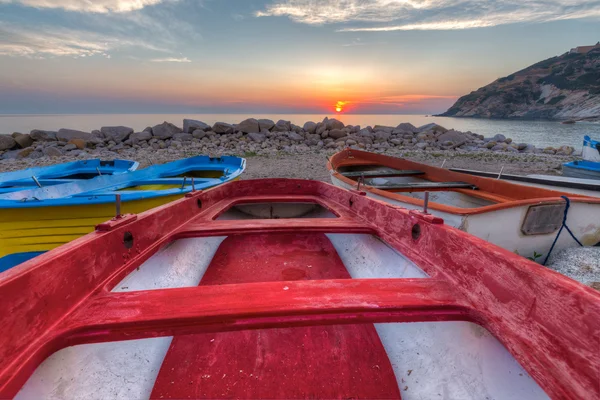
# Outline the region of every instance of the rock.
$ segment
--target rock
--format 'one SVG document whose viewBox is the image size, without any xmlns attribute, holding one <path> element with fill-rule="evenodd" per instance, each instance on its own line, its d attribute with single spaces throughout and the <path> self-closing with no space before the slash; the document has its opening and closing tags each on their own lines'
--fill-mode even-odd
<svg viewBox="0 0 600 400">
<path fill-rule="evenodd" d="M 497 144 L 490 149 L 493 151 L 502 151 L 506 150 L 507 146 L 506 143 L 499 143 Z"/>
<path fill-rule="evenodd" d="M 14 159 L 17 157 L 17 153 L 23 150 L 19 149 L 18 150 L 14 150 L 6 151 L 2 154 L 0 158 L 3 160 L 9 160 Z"/>
<path fill-rule="evenodd" d="M 68 144 L 63 147 L 64 152 L 65 151 L 76 150 L 77 148 L 77 146 L 75 144 L 71 143 L 72 144 Z"/>
<path fill-rule="evenodd" d="M 12 134 L 12 136 L 15 141 L 21 148 L 25 148 L 30 146 L 32 145 L 34 141 L 33 140 L 29 134 L 24 134 L 16 132 Z"/>
<path fill-rule="evenodd" d="M 135 144 L 140 142 L 143 141 L 147 141 L 153 138 L 151 131 L 143 131 L 141 132 L 137 132 L 130 135 L 129 140 L 131 140 L 131 142 Z"/>
<path fill-rule="evenodd" d="M 491 139 L 494 141 L 499 142 L 497 143 L 504 142 L 505 142 L 506 138 L 505 136 L 501 134 L 497 134 Z"/>
<path fill-rule="evenodd" d="M 172 139 L 177 141 L 184 142 L 192 141 L 193 139 L 193 135 L 190 133 L 177 133 L 175 134 L 174 134 Z"/>
<path fill-rule="evenodd" d="M 261 133 L 257 133 L 253 132 L 254 133 L 249 133 L 248 136 L 249 139 L 255 142 L 260 143 L 264 142 L 266 139 L 266 135 Z"/>
<path fill-rule="evenodd" d="M 108 140 L 112 140 L 118 143 L 128 139 L 128 138 L 134 131 L 133 129 L 128 127 L 122 126 L 113 126 L 111 127 L 103 127 L 99 130 L 104 136 Z"/>
<path fill-rule="evenodd" d="M 376 125 L 371 129 L 375 132 L 379 132 L 380 131 L 384 132 L 389 133 L 391 134 L 394 130 L 395 128 L 393 127 L 377 125 Z"/>
<path fill-rule="evenodd" d="M 233 125 L 226 123 L 222 122 L 218 122 L 213 125 L 212 129 L 215 133 L 222 134 L 230 134 L 234 132 L 234 128 Z"/>
<path fill-rule="evenodd" d="M 552 147 L 545 147 L 547 148 L 543 149 L 543 153 L 545 154 L 549 154 L 553 155 L 556 154 L 556 150 Z"/>
<path fill-rule="evenodd" d="M 345 127 L 344 123 L 336 119 L 327 119 L 327 121 L 324 121 L 325 125 L 326 125 L 326 129 L 330 131 L 335 129 L 339 129 L 340 130 L 345 128 Z"/>
<path fill-rule="evenodd" d="M 8 135 L 0 135 L 0 151 L 4 150 L 8 150 L 16 146 L 18 144 L 17 143 L 12 136 Z"/>
<path fill-rule="evenodd" d="M 390 142 L 395 145 L 402 145 L 403 141 L 399 139 L 391 139 Z"/>
<path fill-rule="evenodd" d="M 380 130 L 375 132 L 374 136 L 376 140 L 380 140 L 382 141 L 387 140 L 391 138 L 391 133 L 389 132 Z"/>
<path fill-rule="evenodd" d="M 207 133 L 204 131 L 200 129 L 196 129 L 192 134 L 193 137 L 197 139 L 201 139 L 206 136 L 207 136 Z"/>
<path fill-rule="evenodd" d="M 451 144 L 457 144 L 462 143 L 467 141 L 467 139 L 466 135 L 461 132 L 456 131 L 452 130 L 449 130 L 438 137 L 438 142 L 443 142 L 448 141 L 453 143 Z"/>
<path fill-rule="evenodd" d="M 188 119 L 184 119 L 183 122 L 183 133 L 191 133 L 197 130 L 199 130 L 206 131 L 211 130 L 211 126 L 203 122 L 198 120 Z"/>
<path fill-rule="evenodd" d="M 91 133 L 76 130 L 68 129 L 63 129 L 59 130 L 56 136 L 59 141 L 68 142 L 72 139 L 82 139 L 88 141 L 93 137 Z"/>
<path fill-rule="evenodd" d="M 171 138 L 174 134 L 183 132 L 183 130 L 171 123 L 164 121 L 163 123 L 152 127 L 152 132 L 153 136 L 159 139 L 163 140 Z"/>
<path fill-rule="evenodd" d="M 491 149 L 498 144 L 494 141 L 490 141 L 485 144 L 485 148 Z"/>
<path fill-rule="evenodd" d="M 374 136 L 374 135 L 369 129 L 366 128 L 359 130 L 357 133 L 358 136 L 367 137 L 373 138 Z"/>
<path fill-rule="evenodd" d="M 357 143 L 356 141 L 352 139 L 348 139 L 347 141 L 346 139 L 346 145 L 350 146 L 358 144 Z"/>
<path fill-rule="evenodd" d="M 237 130 L 242 132 L 245 133 L 259 133 L 261 130 L 258 120 L 257 120 L 253 118 L 249 118 L 241 122 L 237 126 Z"/>
<path fill-rule="evenodd" d="M 271 130 L 275 125 L 274 121 L 273 121 L 269 119 L 259 119 L 258 121 L 261 131 L 266 130 Z"/>
<path fill-rule="evenodd" d="M 512 143 L 512 138 L 506 138 L 505 141 L 505 143 L 510 144 Z"/>
<path fill-rule="evenodd" d="M 511 146 L 507 146 L 505 150 L 508 152 L 518 153 L 519 152 L 518 149 L 515 148 Z"/>
<path fill-rule="evenodd" d="M 125 146 L 122 142 L 117 144 L 110 149 L 113 151 L 117 151 L 123 149 Z"/>
<path fill-rule="evenodd" d="M 311 134 L 312 134 L 316 133 L 317 125 L 317 124 L 311 121 L 309 121 L 305 123 L 303 127 L 303 130 Z"/>
<path fill-rule="evenodd" d="M 334 129 L 329 131 L 328 136 L 334 139 L 339 139 L 343 137 L 348 136 L 347 132 L 343 131 L 340 129 Z"/>
<path fill-rule="evenodd" d="M 301 141 L 305 139 L 302 136 L 295 132 L 289 132 L 287 135 L 287 136 L 290 140 L 297 141 Z"/>
<path fill-rule="evenodd" d="M 429 145 L 426 143 L 422 142 L 415 144 L 415 147 L 421 150 L 423 150 Z"/>
<path fill-rule="evenodd" d="M 147 132 L 153 133 L 152 132 L 152 127 L 147 127 L 142 131 Z"/>
<path fill-rule="evenodd" d="M 63 155 L 63 154 L 58 148 L 54 147 L 45 147 L 43 150 L 43 154 L 49 157 L 59 157 Z"/>
<path fill-rule="evenodd" d="M 525 150 L 529 145 L 526 143 L 521 143 L 517 144 L 517 149 L 521 151 L 521 150 Z"/>
<path fill-rule="evenodd" d="M 51 131 L 47 131 L 34 129 L 30 133 L 30 137 L 35 141 L 56 141 L 57 139 L 57 132 Z"/>
<path fill-rule="evenodd" d="M 82 150 L 72 150 L 69 155 L 73 157 L 77 157 L 86 153 Z M 122 144 L 123 143 L 119 144 L 122 145 Z"/>
<path fill-rule="evenodd" d="M 18 159 L 27 157 L 32 153 L 34 152 L 34 148 L 30 147 L 24 149 L 18 150 L 16 158 Z"/>
<path fill-rule="evenodd" d="M 435 123 L 430 123 L 417 128 L 417 132 L 421 132 L 433 130 L 431 131 L 436 132 L 444 133 L 449 130 Z"/>
<path fill-rule="evenodd" d="M 413 125 L 409 123 L 401 123 L 395 128 L 406 132 L 410 132 L 414 133 L 418 131 L 418 128 Z"/>
<path fill-rule="evenodd" d="M 86 147 L 87 143 L 85 140 L 81 139 L 72 139 L 68 141 L 68 145 L 74 145 L 79 149 L 83 149 Z"/>
<path fill-rule="evenodd" d="M 562 146 L 557 150 L 556 154 L 559 155 L 571 155 L 573 154 L 575 150 L 573 147 L 569 146 Z"/>
<path fill-rule="evenodd" d="M 274 126 L 271 130 L 275 132 L 285 132 L 290 131 L 292 130 L 290 121 L 279 120 Z"/>
</svg>

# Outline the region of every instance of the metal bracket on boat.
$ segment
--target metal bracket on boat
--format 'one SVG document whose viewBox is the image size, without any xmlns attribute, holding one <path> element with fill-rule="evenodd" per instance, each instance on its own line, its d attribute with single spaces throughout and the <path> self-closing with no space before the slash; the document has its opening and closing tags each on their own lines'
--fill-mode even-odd
<svg viewBox="0 0 600 400">
<path fill-rule="evenodd" d="M 102 176 L 101 172 L 99 168 L 100 167 L 96 167 L 96 171 L 97 171 L 99 176 Z"/>
<path fill-rule="evenodd" d="M 192 192 L 196 191 L 195 190 L 195 186 L 194 177 L 192 177 L 191 180 Z"/>
<path fill-rule="evenodd" d="M 182 191 L 184 188 L 186 183 L 187 177 L 184 177 L 183 182 L 181 188 Z"/>
<path fill-rule="evenodd" d="M 426 214 L 430 214 L 428 213 L 429 197 L 429 192 L 425 192 L 424 196 L 423 213 Z"/>
<path fill-rule="evenodd" d="M 500 180 L 505 166 L 503 165 L 499 174 L 497 178 L 497 180 Z"/>
<path fill-rule="evenodd" d="M 431 214 L 425 214 L 422 212 L 418 210 L 410 210 L 409 213 L 412 216 L 429 223 L 434 224 L 444 224 L 444 220 L 442 218 L 435 216 Z"/>
<path fill-rule="evenodd" d="M 113 219 L 100 224 L 96 225 L 95 230 L 98 232 L 108 232 L 113 230 L 124 225 L 128 224 L 137 220 L 137 214 L 126 214 L 117 219 L 113 217 Z"/>
<path fill-rule="evenodd" d="M 444 159 L 442 164 L 440 168 L 444 168 L 444 167 L 446 163 L 447 159 Z"/>
<path fill-rule="evenodd" d="M 361 185 L 361 183 L 364 184 L 364 175 L 362 175 L 358 178 L 357 183 L 358 181 L 357 186 L 357 191 L 360 191 Z"/>
<path fill-rule="evenodd" d="M 120 219 L 121 217 L 121 196 L 120 194 L 116 194 L 116 212 L 115 219 Z"/>
<path fill-rule="evenodd" d="M 38 180 L 35 176 L 32 176 L 32 178 L 36 184 L 39 188 L 42 188 L 42 186 Z"/>
</svg>

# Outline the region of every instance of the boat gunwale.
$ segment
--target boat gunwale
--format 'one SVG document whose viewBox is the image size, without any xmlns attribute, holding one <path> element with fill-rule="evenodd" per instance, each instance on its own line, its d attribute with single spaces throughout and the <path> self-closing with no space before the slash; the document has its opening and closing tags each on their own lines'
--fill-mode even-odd
<svg viewBox="0 0 600 400">
<path fill-rule="evenodd" d="M 397 169 L 402 169 L 401 165 L 393 165 L 408 163 L 411 170 L 420 168 L 428 175 L 443 174 L 453 181 L 462 181 L 479 186 L 482 182 L 501 186 L 503 190 L 510 191 L 540 192 L 545 197 L 534 197 L 527 199 L 517 199 L 510 201 L 504 201 L 494 204 L 480 207 L 468 208 L 462 208 L 429 201 L 429 208 L 437 211 L 464 216 L 479 214 L 526 206 L 545 204 L 558 204 L 566 202 L 560 196 L 568 196 L 572 203 L 600 204 L 600 198 L 596 198 L 587 196 L 551 190 L 524 186 L 505 181 L 455 172 L 399 158 L 352 149 L 345 149 L 333 155 L 328 159 L 327 166 L 328 170 L 333 177 L 344 183 L 353 187 L 357 186 L 357 181 L 347 178 L 336 169 L 342 166 L 355 165 L 354 162 L 367 162 Z M 400 192 L 393 192 L 374 188 L 368 185 L 362 185 L 360 189 L 385 198 L 421 207 L 425 206 L 424 201 L 419 199 L 399 194 Z M 494 193 L 474 191 L 463 189 L 457 189 L 452 191 L 489 200 L 495 198 Z M 410 190 L 410 192 L 425 192 L 438 190 L 424 189 L 422 190 Z M 487 198 L 481 196 L 482 192 L 490 194 Z M 352 158 L 348 157 L 350 152 Z M 409 192 L 407 189 L 402 192 Z"/>
<path fill-rule="evenodd" d="M 74 344 L 163 336 L 183 332 L 192 333 L 215 329 L 250 329 L 253 317 L 275 317 L 264 326 L 281 327 L 296 323 L 313 325 L 362 321 L 414 321 L 430 318 L 440 321 L 461 319 L 478 323 L 494 335 L 547 393 L 558 398 L 576 397 L 597 390 L 600 362 L 594 354 L 593 345 L 600 321 L 600 293 L 505 250 L 446 225 L 438 218 L 368 198 L 361 192 L 344 190 L 323 182 L 277 179 L 233 182 L 212 189 L 188 194 L 185 198 L 143 213 L 109 221 L 98 230 L 0 275 L 0 292 L 6 300 L 1 313 L 7 329 L 0 339 L 0 354 L 5 361 L 0 367 L 0 396 L 13 397 L 43 358 L 59 349 Z M 213 290 L 202 287 L 109 294 L 107 284 L 139 266 L 160 248 L 177 239 L 247 233 L 278 233 L 282 228 L 292 232 L 372 233 L 403 254 L 432 277 L 426 280 L 390 279 L 367 282 L 363 280 L 259 283 L 253 285 L 222 285 L 219 290 L 235 290 L 214 302 L 198 302 L 192 311 L 180 306 L 176 319 L 171 317 L 168 307 L 175 307 L 174 298 L 187 294 L 202 296 Z M 209 218 L 239 198 L 248 198 L 253 196 L 299 198 L 318 196 L 342 216 L 339 220 L 286 219 L 282 220 L 213 221 Z M 319 290 L 310 298 L 301 295 L 284 309 L 270 307 L 269 297 L 283 304 L 296 294 L 297 285 Z M 232 302 L 243 308 L 250 298 L 238 295 L 255 288 L 252 306 L 242 315 L 237 311 L 226 313 Z M 360 292 L 359 288 L 369 284 L 387 286 L 391 293 L 385 293 L 382 286 Z M 418 287 L 429 284 L 435 289 L 427 295 Z M 122 314 L 110 308 L 113 301 L 123 306 Z M 135 240 L 128 249 L 125 238 L 128 232 Z M 35 322 L 23 324 L 30 315 L 37 315 Z M 301 321 L 292 321 L 294 313 L 306 317 Z M 42 279 L 50 270 L 55 279 Z M 306 305 L 311 298 L 319 309 Z M 384 315 L 405 308 L 399 315 Z M 342 309 L 348 315 L 347 319 L 337 314 Z M 424 307 L 410 308 L 419 300 Z M 416 298 L 400 298 L 409 292 Z M 70 289 L 68 298 L 63 297 L 65 288 Z M 335 290 L 347 291 L 334 297 Z M 292 319 L 276 319 L 286 315 Z M 415 225 L 420 229 L 415 237 Z"/>
</svg>

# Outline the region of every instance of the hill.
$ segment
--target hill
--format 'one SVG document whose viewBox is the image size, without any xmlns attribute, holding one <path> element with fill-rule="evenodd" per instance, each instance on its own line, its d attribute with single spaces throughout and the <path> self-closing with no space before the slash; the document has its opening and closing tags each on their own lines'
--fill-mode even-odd
<svg viewBox="0 0 600 400">
<path fill-rule="evenodd" d="M 542 61 L 510 75 L 499 79 L 461 98 L 441 116 L 483 118 L 516 119 L 594 120 L 600 118 L 600 43 L 595 46 L 578 47 L 565 54 Z"/>
</svg>

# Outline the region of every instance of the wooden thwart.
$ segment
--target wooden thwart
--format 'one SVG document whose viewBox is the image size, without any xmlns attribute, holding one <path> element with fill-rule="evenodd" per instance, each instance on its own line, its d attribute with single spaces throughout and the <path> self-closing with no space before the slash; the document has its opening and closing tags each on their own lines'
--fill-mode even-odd
<svg viewBox="0 0 600 400">
<path fill-rule="evenodd" d="M 389 169 L 385 168 L 387 169 L 377 170 L 353 171 L 340 173 L 344 176 L 349 178 L 365 176 L 363 177 L 390 177 L 407 176 L 424 175 L 425 173 L 421 171 L 417 170 L 405 170 Z"/>
<path fill-rule="evenodd" d="M 478 188 L 477 186 L 469 183 L 463 182 L 417 182 L 415 183 L 394 183 L 375 185 L 368 185 L 377 189 L 393 190 L 398 189 L 438 189 L 442 188 L 447 189 L 459 189 L 457 188 L 477 190 Z"/>
</svg>

